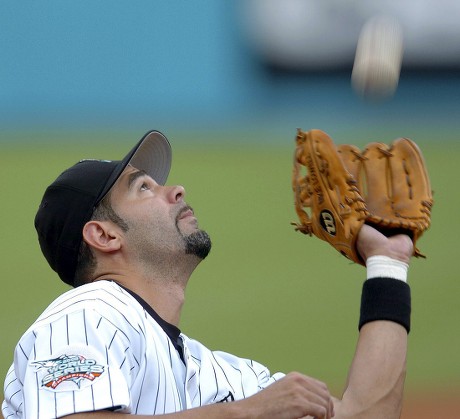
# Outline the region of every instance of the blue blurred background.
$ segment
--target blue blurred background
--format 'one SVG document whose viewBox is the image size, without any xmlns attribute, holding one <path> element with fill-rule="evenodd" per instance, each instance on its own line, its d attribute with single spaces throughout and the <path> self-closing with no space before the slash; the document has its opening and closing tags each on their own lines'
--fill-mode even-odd
<svg viewBox="0 0 460 419">
<path fill-rule="evenodd" d="M 347 132 L 360 128 L 363 138 L 383 130 L 391 134 L 411 136 L 422 125 L 433 131 L 449 136 L 458 128 L 460 116 L 460 56 L 458 20 L 460 7 L 452 0 L 407 2 L 379 1 L 249 0 L 243 1 L 203 0 L 134 1 L 104 0 L 69 0 L 19 1 L 4 0 L 0 4 L 0 139 L 20 141 L 22 136 L 10 134 L 30 130 L 48 132 L 55 130 L 102 131 L 160 129 L 167 132 L 178 130 L 263 130 L 273 134 L 274 142 L 287 135 L 290 142 L 294 128 L 323 128 L 336 137 L 347 139 Z M 406 46 L 399 88 L 395 96 L 384 103 L 369 104 L 355 94 L 350 85 L 351 66 L 359 31 L 368 17 L 379 13 L 394 14 L 404 26 Z"/>
</svg>

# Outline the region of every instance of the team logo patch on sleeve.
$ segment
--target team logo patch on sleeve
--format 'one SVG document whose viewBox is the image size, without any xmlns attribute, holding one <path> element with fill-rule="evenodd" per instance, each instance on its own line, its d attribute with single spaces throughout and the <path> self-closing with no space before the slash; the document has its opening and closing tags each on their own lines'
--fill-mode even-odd
<svg viewBox="0 0 460 419">
<path fill-rule="evenodd" d="M 31 363 L 36 367 L 36 372 L 41 372 L 41 383 L 42 387 L 52 390 L 57 390 L 60 386 L 59 390 L 68 390 L 69 386 L 76 386 L 79 390 L 82 386 L 90 384 L 104 373 L 105 367 L 97 363 L 96 359 L 87 358 L 82 355 L 69 354 L 65 354 L 56 358 L 40 361 L 35 361 Z"/>
</svg>

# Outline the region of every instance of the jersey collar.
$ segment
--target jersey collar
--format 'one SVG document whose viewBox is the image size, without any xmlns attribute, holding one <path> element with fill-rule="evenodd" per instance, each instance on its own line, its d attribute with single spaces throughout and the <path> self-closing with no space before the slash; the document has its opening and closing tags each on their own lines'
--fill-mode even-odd
<svg viewBox="0 0 460 419">
<path fill-rule="evenodd" d="M 181 332 L 179 328 L 161 318 L 155 310 L 141 297 L 137 294 L 131 290 L 117 283 L 118 285 L 136 299 L 139 303 L 147 312 L 160 326 L 170 339 L 183 361 L 183 343 L 180 337 Z"/>
</svg>

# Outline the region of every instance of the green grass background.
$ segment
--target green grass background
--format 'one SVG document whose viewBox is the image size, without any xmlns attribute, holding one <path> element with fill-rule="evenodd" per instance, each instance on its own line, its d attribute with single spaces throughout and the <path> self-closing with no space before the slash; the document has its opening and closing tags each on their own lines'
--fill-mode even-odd
<svg viewBox="0 0 460 419">
<path fill-rule="evenodd" d="M 181 326 L 184 333 L 201 341 L 212 349 L 220 349 L 257 360 L 267 365 L 273 372 L 298 370 L 326 381 L 335 392 L 341 391 L 356 343 L 360 293 L 365 269 L 350 263 L 324 242 L 295 232 L 289 222 L 296 221 L 291 190 L 291 165 L 295 131 L 283 135 L 249 132 L 226 134 L 208 133 L 204 136 L 188 132 L 167 134 L 173 142 L 174 156 L 170 183 L 180 183 L 186 188 L 187 199 L 194 208 L 201 226 L 209 232 L 213 240 L 213 248 L 208 259 L 198 267 L 189 285 Z M 39 250 L 33 223 L 35 212 L 45 187 L 64 169 L 84 157 L 120 159 L 142 133 L 127 132 L 114 134 L 88 133 L 63 134 L 6 133 L 2 135 L 9 140 L 2 143 L 1 186 L 1 227 L 2 303 L 0 307 L 1 352 L 0 357 L 0 376 L 4 377 L 12 360 L 14 346 L 21 335 L 52 299 L 67 288 L 48 267 Z M 460 206 L 459 184 L 460 146 L 455 133 L 442 134 L 424 131 L 412 136 L 422 148 L 428 165 L 435 194 L 432 227 L 417 244 L 429 258 L 413 260 L 409 277 L 413 295 L 413 312 L 408 361 L 407 391 L 436 387 L 442 389 L 460 385 L 460 328 L 459 231 L 458 214 Z M 359 146 L 365 145 L 370 137 L 367 133 L 346 132 L 335 142 L 353 142 Z M 393 137 L 382 133 L 370 139 L 389 142 Z M 15 137 L 28 140 L 15 143 Z M 66 142 L 58 141 L 65 134 Z"/>
</svg>

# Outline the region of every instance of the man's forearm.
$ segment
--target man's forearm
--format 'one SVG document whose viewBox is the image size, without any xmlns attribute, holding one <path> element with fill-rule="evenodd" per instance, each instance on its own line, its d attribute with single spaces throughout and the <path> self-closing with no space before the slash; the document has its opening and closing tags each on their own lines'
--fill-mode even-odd
<svg viewBox="0 0 460 419">
<path fill-rule="evenodd" d="M 247 398 L 229 403 L 217 403 L 169 414 L 161 415 L 162 418 L 193 419 L 246 419 L 264 419 L 268 417 L 275 419 L 291 419 L 307 417 L 312 417 L 324 419 L 331 419 L 334 415 L 334 404 L 326 384 L 315 379 L 296 372 L 292 372 L 255 394 Z M 73 415 L 68 417 L 83 419 L 104 419 L 128 417 L 130 415 L 106 411 L 99 411 Z M 139 416 L 145 418 L 152 416 Z"/>
<path fill-rule="evenodd" d="M 389 321 L 376 321 L 365 324 L 361 329 L 354 358 L 349 373 L 346 388 L 341 401 L 336 405 L 336 418 L 383 418 L 387 419 L 399 418 L 402 406 L 403 392 L 406 369 L 407 339 L 407 330 L 399 324 Z"/>
<path fill-rule="evenodd" d="M 234 403 L 224 403 L 205 406 L 170 414 L 161 415 L 162 418 L 192 419 L 219 418 L 248 418 L 251 416 L 244 416 L 238 405 Z M 103 411 L 98 411 L 76 414 L 68 416 L 66 417 L 70 419 L 96 419 L 129 418 L 133 415 L 101 410 Z M 135 417 L 142 419 L 152 418 L 154 416 L 144 415 L 138 415 Z"/>
</svg>

